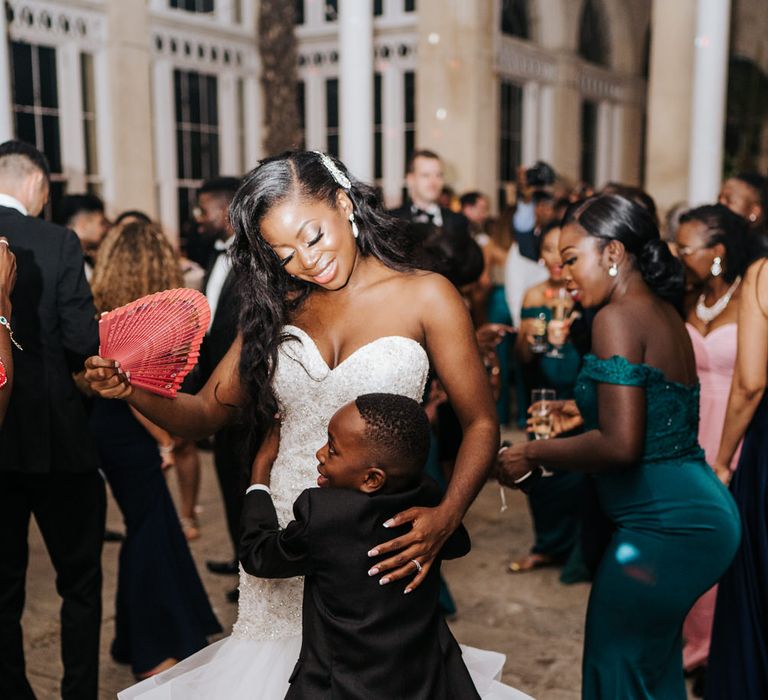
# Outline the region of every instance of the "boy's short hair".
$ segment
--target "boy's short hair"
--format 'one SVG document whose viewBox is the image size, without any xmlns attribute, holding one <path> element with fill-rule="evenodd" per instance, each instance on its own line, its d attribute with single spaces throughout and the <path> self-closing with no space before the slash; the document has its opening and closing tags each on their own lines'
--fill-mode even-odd
<svg viewBox="0 0 768 700">
<path fill-rule="evenodd" d="M 418 402 L 406 396 L 386 393 L 368 393 L 355 398 L 355 405 L 366 426 L 365 436 L 372 443 L 381 462 L 377 465 L 386 472 L 390 491 L 404 490 L 414 485 L 420 478 L 428 456 L 430 441 L 430 426 L 426 414 Z"/>
</svg>

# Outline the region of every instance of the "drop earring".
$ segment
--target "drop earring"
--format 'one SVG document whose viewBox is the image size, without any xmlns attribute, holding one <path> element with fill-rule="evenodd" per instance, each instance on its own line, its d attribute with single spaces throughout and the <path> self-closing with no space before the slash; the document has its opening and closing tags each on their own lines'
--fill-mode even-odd
<svg viewBox="0 0 768 700">
<path fill-rule="evenodd" d="M 721 275 L 723 270 L 722 267 L 722 261 L 720 256 L 716 256 L 713 261 L 710 270 L 713 277 L 717 277 Z"/>
<path fill-rule="evenodd" d="M 618 266 L 616 262 L 613 262 L 610 266 L 608 270 L 608 275 L 613 278 L 617 277 L 618 273 Z"/>
<path fill-rule="evenodd" d="M 350 214 L 349 219 L 351 226 L 353 236 L 356 240 L 359 235 L 359 229 L 356 223 L 355 219 L 354 214 Z"/>
</svg>

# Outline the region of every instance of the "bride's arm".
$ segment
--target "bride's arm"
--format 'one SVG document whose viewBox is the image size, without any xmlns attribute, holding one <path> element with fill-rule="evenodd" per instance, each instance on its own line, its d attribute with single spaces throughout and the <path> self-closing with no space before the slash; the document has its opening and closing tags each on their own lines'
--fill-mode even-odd
<svg viewBox="0 0 768 700">
<path fill-rule="evenodd" d="M 152 422 L 174 435 L 192 439 L 199 439 L 213 434 L 230 421 L 236 408 L 244 403 L 238 368 L 242 339 L 238 336 L 201 391 L 194 395 L 179 393 L 172 399 L 160 396 L 131 385 L 129 379 L 121 373 L 114 360 L 93 356 L 86 361 L 84 378 L 94 392 L 105 398 L 125 399 L 131 406 Z"/>
<path fill-rule="evenodd" d="M 437 508 L 414 508 L 396 515 L 387 525 L 393 526 L 411 522 L 413 530 L 372 550 L 371 556 L 400 551 L 371 569 L 371 575 L 390 572 L 382 579 L 384 583 L 412 575 L 414 571 L 413 559 L 417 560 L 423 568 L 406 589 L 411 590 L 420 584 L 448 536 L 457 528 L 470 505 L 485 482 L 499 445 L 499 429 L 489 383 L 481 360 L 473 327 L 464 302 L 454 287 L 445 278 L 430 274 L 421 281 L 418 303 L 424 310 L 422 324 L 427 352 L 462 427 L 463 437 L 452 476 L 442 502 Z"/>
</svg>

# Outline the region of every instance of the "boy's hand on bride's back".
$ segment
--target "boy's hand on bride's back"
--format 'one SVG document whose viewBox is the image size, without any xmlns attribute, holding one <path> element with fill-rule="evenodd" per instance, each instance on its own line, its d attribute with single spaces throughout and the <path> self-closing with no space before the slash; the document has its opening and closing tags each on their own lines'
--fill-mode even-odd
<svg viewBox="0 0 768 700">
<path fill-rule="evenodd" d="M 281 420 L 279 415 L 276 415 L 272 424 L 266 433 L 260 445 L 252 465 L 251 476 L 251 483 L 254 484 L 260 483 L 269 485 L 272 467 L 278 455 L 280 442 Z"/>
<path fill-rule="evenodd" d="M 410 522 L 413 528 L 406 534 L 388 541 L 377 546 L 369 552 L 370 558 L 387 554 L 394 555 L 375 564 L 369 571 L 369 575 L 374 576 L 385 574 L 379 581 L 381 586 L 405 578 L 412 578 L 404 592 L 409 593 L 422 583 L 447 539 L 458 525 L 442 506 L 432 508 L 415 507 L 398 514 L 385 523 L 386 527 L 398 527 Z"/>
<path fill-rule="evenodd" d="M 102 358 L 98 356 L 92 356 L 85 361 L 85 371 L 82 377 L 92 391 L 103 398 L 118 399 L 128 398 L 133 392 L 133 387 L 130 383 L 129 377 L 121 370 L 119 364 L 114 360 Z"/>
</svg>

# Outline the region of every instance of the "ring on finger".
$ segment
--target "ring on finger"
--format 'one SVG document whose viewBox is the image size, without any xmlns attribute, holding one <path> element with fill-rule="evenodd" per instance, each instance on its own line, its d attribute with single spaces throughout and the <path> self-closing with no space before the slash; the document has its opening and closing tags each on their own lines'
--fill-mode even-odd
<svg viewBox="0 0 768 700">
<path fill-rule="evenodd" d="M 9 246 L 9 242 L 5 239 L 4 238 L 0 238 L 0 244 L 2 244 L 8 246 Z"/>
<path fill-rule="evenodd" d="M 415 565 L 417 572 L 417 573 L 421 573 L 423 569 L 423 566 L 415 559 L 411 559 L 411 562 Z"/>
</svg>

